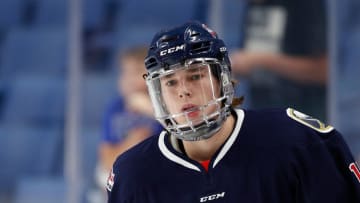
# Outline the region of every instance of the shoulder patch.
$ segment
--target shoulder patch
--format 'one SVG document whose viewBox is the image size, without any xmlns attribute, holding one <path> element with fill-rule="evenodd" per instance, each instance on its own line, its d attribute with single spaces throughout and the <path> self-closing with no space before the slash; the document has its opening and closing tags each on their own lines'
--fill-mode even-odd
<svg viewBox="0 0 360 203">
<path fill-rule="evenodd" d="M 334 129 L 333 127 L 329 125 L 325 125 L 324 123 L 317 119 L 305 114 L 291 108 L 288 108 L 287 111 L 287 115 L 292 119 L 298 122 L 315 130 L 321 133 L 326 133 L 330 132 Z"/>
<path fill-rule="evenodd" d="M 356 163 L 354 162 L 352 162 L 349 166 L 350 171 L 355 175 L 359 183 L 360 183 L 360 170 Z"/>
<path fill-rule="evenodd" d="M 109 174 L 107 181 L 106 188 L 110 193 L 113 187 L 115 178 L 115 174 L 113 172 L 113 168 Z"/>
</svg>

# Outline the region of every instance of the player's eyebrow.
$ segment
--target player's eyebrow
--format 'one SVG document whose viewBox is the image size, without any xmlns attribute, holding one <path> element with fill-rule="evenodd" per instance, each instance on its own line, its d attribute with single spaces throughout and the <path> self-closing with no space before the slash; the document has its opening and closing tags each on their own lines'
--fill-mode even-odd
<svg viewBox="0 0 360 203">
<path fill-rule="evenodd" d="M 164 75 L 166 76 L 162 77 L 166 79 L 174 77 L 175 73 L 170 73 L 172 74 Z"/>
<path fill-rule="evenodd" d="M 187 69 L 186 72 L 196 72 L 200 69 L 196 68 L 189 68 L 191 69 Z"/>
<path fill-rule="evenodd" d="M 201 67 L 191 68 L 186 70 L 186 72 L 191 72 L 189 73 L 198 72 L 205 72 L 206 70 L 203 66 Z"/>
</svg>

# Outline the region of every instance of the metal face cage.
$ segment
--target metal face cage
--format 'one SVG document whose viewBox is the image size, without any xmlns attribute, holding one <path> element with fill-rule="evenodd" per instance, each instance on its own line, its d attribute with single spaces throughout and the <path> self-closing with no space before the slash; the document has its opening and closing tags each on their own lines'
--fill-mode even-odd
<svg viewBox="0 0 360 203">
<path fill-rule="evenodd" d="M 181 139 L 191 141 L 206 139 L 210 137 L 218 131 L 225 119 L 229 114 L 229 110 L 234 92 L 230 77 L 229 66 L 222 64 L 216 59 L 210 58 L 196 58 L 185 61 L 183 64 L 175 64 L 167 67 L 163 67 L 147 75 L 146 81 L 154 109 L 156 119 L 173 135 Z"/>
</svg>

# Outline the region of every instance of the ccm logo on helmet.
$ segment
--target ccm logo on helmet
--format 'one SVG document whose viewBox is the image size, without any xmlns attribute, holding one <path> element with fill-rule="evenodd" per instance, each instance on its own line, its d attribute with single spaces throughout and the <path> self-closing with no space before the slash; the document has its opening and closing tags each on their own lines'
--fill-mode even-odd
<svg viewBox="0 0 360 203">
<path fill-rule="evenodd" d="M 184 44 L 176 46 L 175 46 L 168 49 L 167 49 L 160 51 L 160 56 L 166 56 L 164 55 L 170 54 L 176 52 L 180 50 L 184 50 L 185 46 Z"/>
<path fill-rule="evenodd" d="M 203 197 L 200 198 L 200 202 L 205 202 L 218 199 L 221 198 L 223 198 L 225 196 L 225 192 L 223 192 L 221 193 L 215 194 Z"/>
</svg>

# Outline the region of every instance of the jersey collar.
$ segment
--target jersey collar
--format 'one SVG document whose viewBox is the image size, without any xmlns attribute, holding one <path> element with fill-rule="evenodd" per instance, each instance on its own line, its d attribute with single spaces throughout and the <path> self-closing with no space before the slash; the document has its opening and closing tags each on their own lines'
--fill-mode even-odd
<svg viewBox="0 0 360 203">
<path fill-rule="evenodd" d="M 198 166 L 193 163 L 192 163 L 180 156 L 175 152 L 175 149 L 169 149 L 165 142 L 166 142 L 166 131 L 163 131 L 160 135 L 158 139 L 158 146 L 161 152 L 167 159 L 183 166 L 192 170 L 199 171 L 200 173 L 201 169 Z M 236 124 L 232 133 L 223 146 L 220 151 L 216 156 L 215 159 L 210 167 L 215 168 L 216 166 L 222 159 L 230 149 L 231 147 L 234 143 L 239 134 L 244 118 L 244 111 L 240 109 L 235 109 L 235 112 L 237 116 Z"/>
</svg>

